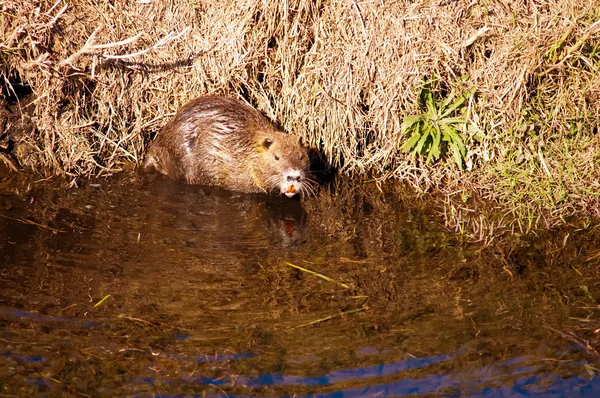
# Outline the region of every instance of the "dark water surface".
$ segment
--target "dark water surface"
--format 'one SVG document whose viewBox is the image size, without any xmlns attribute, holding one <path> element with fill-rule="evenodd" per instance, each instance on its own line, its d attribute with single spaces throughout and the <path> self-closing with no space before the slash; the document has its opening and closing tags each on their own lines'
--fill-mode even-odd
<svg viewBox="0 0 600 398">
<path fill-rule="evenodd" d="M 594 225 L 495 238 L 492 244 L 467 243 L 459 234 L 445 229 L 438 209 L 397 192 L 381 192 L 371 187 L 341 187 L 301 202 L 259 195 L 251 196 L 174 183 L 163 178 L 126 175 L 66 190 L 60 183 L 11 181 L 0 188 L 0 396 L 64 395 L 69 396 L 328 396 L 343 397 L 421 395 L 480 396 L 600 396 L 598 350 L 600 282 L 600 232 Z M 290 264 L 330 277 L 330 282 Z"/>
</svg>

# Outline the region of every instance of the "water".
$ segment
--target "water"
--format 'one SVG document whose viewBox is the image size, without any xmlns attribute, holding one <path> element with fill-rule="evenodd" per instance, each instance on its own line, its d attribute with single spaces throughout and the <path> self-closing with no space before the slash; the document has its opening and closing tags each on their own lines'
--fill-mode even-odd
<svg viewBox="0 0 600 398">
<path fill-rule="evenodd" d="M 471 242 L 444 227 L 438 206 L 390 187 L 383 193 L 371 186 L 344 185 L 302 201 L 182 185 L 160 177 L 130 174 L 96 181 L 68 190 L 60 183 L 11 180 L 0 186 L 0 393 L 4 396 L 63 395 L 112 396 L 309 396 L 338 397 L 424 395 L 477 396 L 599 396 L 598 353 L 600 267 L 600 234 L 594 225 L 495 238 L 492 245 Z"/>
</svg>

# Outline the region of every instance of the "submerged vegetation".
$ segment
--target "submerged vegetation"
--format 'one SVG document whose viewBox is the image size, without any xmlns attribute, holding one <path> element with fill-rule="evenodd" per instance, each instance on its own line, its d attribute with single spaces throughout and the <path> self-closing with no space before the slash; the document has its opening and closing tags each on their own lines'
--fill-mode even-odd
<svg viewBox="0 0 600 398">
<path fill-rule="evenodd" d="M 404 181 L 423 193 L 435 188 L 445 194 L 449 206 L 448 221 L 458 227 L 469 217 L 477 222 L 477 206 L 472 204 L 474 196 L 521 220 L 518 225 L 549 227 L 576 213 L 599 215 L 598 125 L 600 118 L 600 6 L 599 0 L 471 1 L 432 2 L 427 0 L 387 2 L 296 0 L 285 2 L 216 2 L 200 0 L 191 2 L 126 2 L 6 0 L 0 4 L 0 79 L 4 109 L 0 113 L 0 160 L 44 174 L 63 174 L 72 179 L 113 173 L 140 163 L 147 143 L 176 110 L 193 97 L 210 92 L 242 97 L 290 132 L 304 137 L 344 174 L 373 176 L 380 182 L 392 179 Z"/>
</svg>

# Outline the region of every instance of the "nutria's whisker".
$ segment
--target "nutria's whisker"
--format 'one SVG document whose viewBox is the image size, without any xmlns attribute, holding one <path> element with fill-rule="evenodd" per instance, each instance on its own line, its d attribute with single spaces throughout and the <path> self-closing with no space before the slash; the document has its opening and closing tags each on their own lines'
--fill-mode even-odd
<svg viewBox="0 0 600 398">
<path fill-rule="evenodd" d="M 314 196 L 316 193 L 315 189 L 316 181 L 308 176 L 305 176 L 305 178 L 303 186 L 304 187 L 310 192 L 310 194 Z"/>
<path fill-rule="evenodd" d="M 305 182 L 302 186 L 302 191 L 303 189 L 306 193 L 307 191 L 307 196 L 314 196 L 316 195 L 316 191 L 314 187 L 314 181 L 311 181 L 313 180 L 307 178 Z"/>
<path fill-rule="evenodd" d="M 305 181 L 310 184 L 316 184 L 316 180 L 308 176 L 305 176 Z"/>
<path fill-rule="evenodd" d="M 298 193 L 302 196 L 310 196 L 310 194 L 306 186 L 304 185 L 303 184 L 300 188 Z"/>
<path fill-rule="evenodd" d="M 276 177 L 271 177 L 267 182 L 268 185 L 270 190 L 274 190 L 276 188 L 280 185 L 280 179 Z"/>
<path fill-rule="evenodd" d="M 271 175 L 273 176 L 268 176 L 266 182 L 273 187 L 279 184 L 280 182 L 280 176 L 276 175 Z"/>
</svg>

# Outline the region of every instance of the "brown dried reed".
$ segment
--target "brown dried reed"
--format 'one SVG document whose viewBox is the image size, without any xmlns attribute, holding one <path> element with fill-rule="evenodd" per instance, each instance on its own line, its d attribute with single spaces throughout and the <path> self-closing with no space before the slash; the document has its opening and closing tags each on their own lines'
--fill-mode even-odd
<svg viewBox="0 0 600 398">
<path fill-rule="evenodd" d="M 129 164 L 139 164 L 148 140 L 182 104 L 204 93 L 220 93 L 242 97 L 292 133 L 303 136 L 345 174 L 372 174 L 381 181 L 394 176 L 422 189 L 438 187 L 449 193 L 476 188 L 485 198 L 538 203 L 536 207 L 586 207 L 591 203 L 582 197 L 598 198 L 598 184 L 590 186 L 589 180 L 597 180 L 597 134 L 600 111 L 600 0 L 461 0 L 371 1 L 339 0 L 239 1 L 219 2 L 203 0 L 177 1 L 44 0 L 4 1 L 0 4 L 0 76 L 6 97 L 12 83 L 21 80 L 32 88 L 34 101 L 25 109 L 36 129 L 17 137 L 19 162 L 41 172 L 85 176 L 117 171 Z M 432 83 L 440 96 L 477 89 L 467 106 L 467 124 L 462 132 L 468 152 L 468 171 L 461 171 L 449 160 L 428 165 L 398 150 L 405 140 L 400 127 L 404 116 L 419 113 L 417 95 L 426 80 Z M 567 201 L 556 191 L 565 190 Z"/>
</svg>

